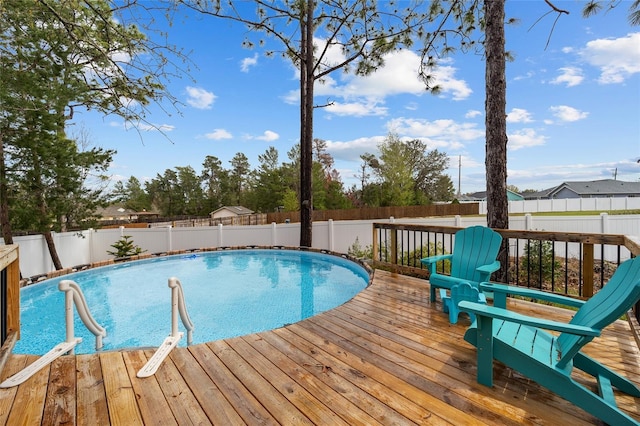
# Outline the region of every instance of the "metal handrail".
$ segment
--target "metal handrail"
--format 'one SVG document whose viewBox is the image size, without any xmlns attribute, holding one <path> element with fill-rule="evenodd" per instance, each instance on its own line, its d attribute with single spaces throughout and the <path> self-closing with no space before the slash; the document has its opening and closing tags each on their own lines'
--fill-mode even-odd
<svg viewBox="0 0 640 426">
<path fill-rule="evenodd" d="M 75 346 L 80 343 L 83 339 L 74 336 L 74 324 L 73 307 L 74 303 L 81 319 L 85 325 L 96 337 L 96 350 L 102 349 L 102 338 L 106 336 L 106 330 L 98 324 L 91 314 L 83 294 L 78 284 L 71 280 L 62 280 L 58 286 L 59 290 L 65 292 L 65 310 L 66 332 L 66 340 L 56 345 L 52 349 L 22 370 L 0 383 L 0 388 L 7 388 L 19 385 L 24 382 L 47 365 L 66 353 L 73 354 Z"/>
<path fill-rule="evenodd" d="M 98 324 L 91 314 L 83 294 L 78 284 L 71 280 L 62 280 L 58 285 L 59 290 L 65 292 L 65 309 L 66 331 L 66 341 L 69 342 L 75 341 L 74 330 L 73 305 L 74 303 L 80 318 L 88 329 L 96 338 L 95 350 L 101 350 L 103 346 L 102 338 L 107 336 L 106 330 Z"/>
<path fill-rule="evenodd" d="M 189 346 L 192 342 L 192 334 L 194 326 L 188 314 L 186 307 L 184 295 L 181 282 L 175 276 L 168 279 L 168 285 L 172 291 L 172 328 L 171 335 L 175 337 L 178 333 L 178 313 L 187 332 L 187 343 Z"/>
<path fill-rule="evenodd" d="M 192 333 L 194 326 L 189 316 L 186 308 L 184 295 L 180 281 L 175 276 L 168 279 L 168 285 L 171 289 L 171 333 L 158 348 L 154 354 L 138 372 L 137 377 L 142 378 L 152 376 L 157 370 L 163 361 L 176 346 L 184 334 L 178 330 L 178 316 L 179 315 L 187 332 L 187 343 L 189 346 L 192 342 Z"/>
</svg>

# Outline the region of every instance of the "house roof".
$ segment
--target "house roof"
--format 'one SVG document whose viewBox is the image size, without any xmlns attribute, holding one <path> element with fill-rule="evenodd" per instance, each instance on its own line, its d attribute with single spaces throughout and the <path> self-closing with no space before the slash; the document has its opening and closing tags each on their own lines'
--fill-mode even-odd
<svg viewBox="0 0 640 426">
<path fill-rule="evenodd" d="M 254 213 L 254 211 L 242 206 L 224 206 L 210 213 L 213 215 L 218 212 L 225 210 L 231 211 L 233 213 L 237 215 L 246 215 Z"/>
<path fill-rule="evenodd" d="M 131 209 L 126 208 L 122 205 L 118 204 L 114 204 L 103 208 L 99 208 L 96 210 L 96 214 L 104 218 L 109 217 L 119 217 L 117 218 L 127 217 L 132 218 L 130 217 L 155 216 L 159 216 L 159 213 L 155 211 L 148 211 L 144 210 L 139 212 Z"/>
<path fill-rule="evenodd" d="M 630 182 L 611 179 L 603 179 L 605 180 L 581 181 L 567 181 L 555 187 L 533 194 L 528 194 L 526 198 L 552 198 L 557 194 L 564 189 L 569 190 L 581 196 L 610 196 L 631 194 L 640 196 L 640 181 L 636 182 Z"/>
<path fill-rule="evenodd" d="M 461 196 L 460 199 L 462 201 L 485 201 L 487 196 L 485 191 L 480 191 L 470 194 Z M 517 201 L 525 199 L 521 195 L 515 192 L 511 191 L 507 189 L 507 197 L 509 201 Z"/>
<path fill-rule="evenodd" d="M 134 210 L 125 208 L 121 205 L 116 204 L 105 207 L 97 209 L 96 214 L 102 217 L 121 217 L 135 215 L 136 213 Z"/>
</svg>

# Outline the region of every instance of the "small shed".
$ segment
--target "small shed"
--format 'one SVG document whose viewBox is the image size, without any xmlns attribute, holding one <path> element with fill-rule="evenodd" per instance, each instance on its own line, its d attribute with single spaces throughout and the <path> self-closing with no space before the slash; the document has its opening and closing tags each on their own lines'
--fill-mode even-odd
<svg viewBox="0 0 640 426">
<path fill-rule="evenodd" d="M 243 206 L 224 206 L 210 213 L 210 217 L 213 219 L 227 217 L 234 217 L 241 216 L 250 215 L 255 212 Z"/>
</svg>

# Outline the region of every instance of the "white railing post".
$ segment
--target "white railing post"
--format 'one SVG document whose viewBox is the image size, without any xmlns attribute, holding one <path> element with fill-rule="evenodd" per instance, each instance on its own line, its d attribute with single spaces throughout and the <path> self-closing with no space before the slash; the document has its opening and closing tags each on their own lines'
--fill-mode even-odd
<svg viewBox="0 0 640 426">
<path fill-rule="evenodd" d="M 530 213 L 526 213 L 528 214 L 525 214 L 525 227 L 524 225 L 525 230 L 531 230 L 532 228 L 532 216 Z"/>
<path fill-rule="evenodd" d="M 455 219 L 454 226 L 458 227 L 462 227 L 462 219 L 460 215 L 455 215 Z"/>
<path fill-rule="evenodd" d="M 218 246 L 221 247 L 223 246 L 223 226 L 220 222 L 220 224 L 218 224 Z"/>
<path fill-rule="evenodd" d="M 329 247 L 327 248 L 331 251 L 334 251 L 334 228 L 333 219 L 328 219 L 328 243 Z"/>
<path fill-rule="evenodd" d="M 167 230 L 167 251 L 171 251 L 173 250 L 172 243 L 172 231 L 173 227 L 172 225 L 168 225 Z"/>
<path fill-rule="evenodd" d="M 271 225 L 271 246 L 276 246 L 277 244 L 277 227 L 275 222 L 272 222 Z"/>
<path fill-rule="evenodd" d="M 608 233 L 609 229 L 609 217 L 608 213 L 604 212 L 600 213 L 601 230 L 599 231 L 604 234 Z"/>
</svg>

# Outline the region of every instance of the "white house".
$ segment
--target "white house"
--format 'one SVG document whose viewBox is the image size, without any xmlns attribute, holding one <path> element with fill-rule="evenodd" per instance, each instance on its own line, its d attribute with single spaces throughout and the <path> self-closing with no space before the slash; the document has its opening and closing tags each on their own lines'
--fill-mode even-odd
<svg viewBox="0 0 640 426">
<path fill-rule="evenodd" d="M 228 217 L 235 217 L 240 216 L 249 215 L 255 212 L 243 206 L 224 206 L 210 213 L 210 216 L 212 219 Z"/>
</svg>

